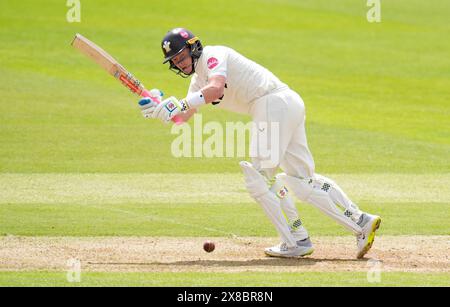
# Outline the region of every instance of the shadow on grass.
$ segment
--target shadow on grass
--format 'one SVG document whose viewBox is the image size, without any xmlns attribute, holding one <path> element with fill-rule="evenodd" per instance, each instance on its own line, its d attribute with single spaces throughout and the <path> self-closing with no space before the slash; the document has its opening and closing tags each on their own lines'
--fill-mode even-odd
<svg viewBox="0 0 450 307">
<path fill-rule="evenodd" d="M 329 262 L 334 264 L 347 263 L 357 263 L 366 262 L 370 259 L 346 259 L 330 258 L 326 259 L 304 258 L 268 258 L 266 259 L 238 260 L 195 260 L 185 261 L 163 262 L 149 262 L 145 263 L 139 262 L 87 262 L 91 265 L 115 265 L 119 266 L 123 265 L 134 266 L 159 266 L 163 267 L 180 266 L 192 266 L 215 267 L 241 267 L 264 266 L 274 266 L 287 267 L 291 266 L 293 267 L 314 265 L 317 263 L 325 263 Z"/>
</svg>

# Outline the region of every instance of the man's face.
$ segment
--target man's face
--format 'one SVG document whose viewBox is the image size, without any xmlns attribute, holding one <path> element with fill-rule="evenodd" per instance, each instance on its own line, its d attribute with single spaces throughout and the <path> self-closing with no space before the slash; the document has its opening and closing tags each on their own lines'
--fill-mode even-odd
<svg viewBox="0 0 450 307">
<path fill-rule="evenodd" d="M 186 74 L 190 74 L 192 71 L 192 59 L 190 55 L 190 50 L 186 47 L 182 52 L 173 58 L 172 59 L 173 64 L 177 66 L 180 69 Z"/>
</svg>

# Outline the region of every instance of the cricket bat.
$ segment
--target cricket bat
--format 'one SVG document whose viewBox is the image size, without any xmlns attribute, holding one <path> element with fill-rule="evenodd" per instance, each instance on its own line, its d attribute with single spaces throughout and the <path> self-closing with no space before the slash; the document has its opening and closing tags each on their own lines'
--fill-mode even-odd
<svg viewBox="0 0 450 307">
<path fill-rule="evenodd" d="M 149 98 L 158 103 L 162 102 L 157 97 L 153 97 L 140 81 L 137 79 L 109 54 L 97 45 L 80 34 L 76 34 L 71 44 L 71 45 L 90 58 L 98 64 L 111 75 L 117 79 L 132 92 L 140 96 Z M 179 125 L 183 122 L 180 116 L 176 116 L 171 120 Z"/>
</svg>

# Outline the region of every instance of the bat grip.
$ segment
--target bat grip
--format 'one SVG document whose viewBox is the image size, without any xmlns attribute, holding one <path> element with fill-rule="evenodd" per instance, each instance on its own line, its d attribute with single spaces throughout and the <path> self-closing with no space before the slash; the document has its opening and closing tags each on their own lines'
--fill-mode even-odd
<svg viewBox="0 0 450 307">
<path fill-rule="evenodd" d="M 183 120 L 180 116 L 176 115 L 178 116 L 174 116 L 172 119 L 173 122 L 178 125 L 183 124 L 184 121 Z M 141 96 L 144 97 L 151 97 L 150 92 L 148 90 L 144 90 L 141 92 Z"/>
</svg>

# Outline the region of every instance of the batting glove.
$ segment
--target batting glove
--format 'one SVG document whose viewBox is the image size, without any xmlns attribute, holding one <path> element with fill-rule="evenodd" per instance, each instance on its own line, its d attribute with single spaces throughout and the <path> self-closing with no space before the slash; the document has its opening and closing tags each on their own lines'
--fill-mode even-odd
<svg viewBox="0 0 450 307">
<path fill-rule="evenodd" d="M 141 110 L 142 115 L 146 118 L 152 118 L 151 114 L 153 113 L 156 107 L 159 103 L 161 103 L 163 95 L 164 95 L 162 91 L 158 89 L 153 89 L 149 92 L 151 97 L 147 97 L 143 98 L 139 101 L 139 105 Z"/>
<path fill-rule="evenodd" d="M 164 123 L 168 122 L 175 116 L 184 111 L 188 108 L 187 104 L 184 99 L 180 101 L 176 98 L 172 96 L 164 100 L 154 108 L 154 110 L 151 114 L 151 118 L 158 118 Z"/>
<path fill-rule="evenodd" d="M 142 113 L 145 118 L 158 118 L 165 123 L 169 122 L 173 117 L 187 109 L 187 105 L 184 100 L 178 101 L 178 99 L 174 97 L 170 97 L 164 100 L 160 104 L 151 97 L 147 97 L 143 98 L 139 101 L 139 105 Z"/>
</svg>

